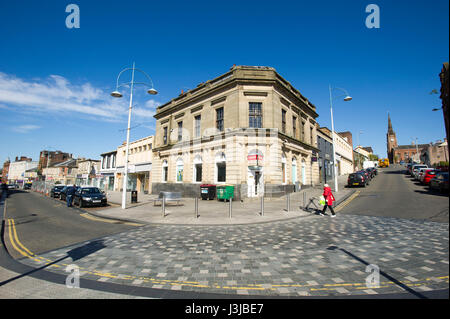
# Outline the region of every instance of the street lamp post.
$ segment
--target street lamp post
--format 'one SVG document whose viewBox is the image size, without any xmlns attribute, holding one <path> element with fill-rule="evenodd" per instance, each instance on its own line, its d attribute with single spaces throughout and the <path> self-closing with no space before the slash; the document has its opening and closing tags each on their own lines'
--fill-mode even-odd
<svg viewBox="0 0 450 319">
<path fill-rule="evenodd" d="M 122 209 L 126 209 L 126 193 L 128 174 L 128 165 L 129 147 L 130 127 L 132 106 L 133 92 L 134 85 L 141 84 L 150 87 L 146 92 L 151 95 L 155 95 L 158 93 L 153 87 L 153 83 L 150 77 L 143 71 L 139 69 L 135 68 L 135 64 L 133 61 L 133 67 L 123 69 L 119 74 L 116 81 L 116 90 L 111 93 L 111 96 L 118 98 L 124 97 L 118 90 L 119 87 L 127 85 L 130 85 L 130 98 L 129 105 L 128 124 L 127 129 L 126 152 L 124 169 L 123 180 L 122 207 Z M 132 70 L 132 77 L 131 82 L 119 84 L 119 79 L 123 72 Z M 135 82 L 134 79 L 135 71 L 138 71 L 145 75 L 150 82 L 151 83 L 141 82 Z"/>
<path fill-rule="evenodd" d="M 335 192 L 338 192 L 337 170 L 336 160 L 335 143 L 335 136 L 334 127 L 333 112 L 332 103 L 333 99 L 332 92 L 333 89 L 337 89 L 345 93 L 346 94 L 336 97 L 334 99 L 344 96 L 344 101 L 348 101 L 352 100 L 352 97 L 350 97 L 347 91 L 341 88 L 336 88 L 338 87 L 332 88 L 330 84 L 329 88 L 330 100 L 331 123 L 332 127 L 333 151 L 333 160 L 334 174 Z"/>
</svg>

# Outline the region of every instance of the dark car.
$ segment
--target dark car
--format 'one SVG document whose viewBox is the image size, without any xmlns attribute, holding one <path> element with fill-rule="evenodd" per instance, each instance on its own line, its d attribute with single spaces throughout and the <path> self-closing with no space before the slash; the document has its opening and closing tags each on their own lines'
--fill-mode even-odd
<svg viewBox="0 0 450 319">
<path fill-rule="evenodd" d="M 355 172 L 357 173 L 353 173 L 349 174 L 348 181 L 348 187 L 357 186 L 362 186 L 364 187 L 369 184 L 367 183 L 368 181 L 363 172 Z"/>
<path fill-rule="evenodd" d="M 358 173 L 364 174 L 363 175 L 366 181 L 366 185 L 369 185 L 369 183 L 371 179 L 371 175 L 365 170 L 362 170 L 357 172 Z"/>
<path fill-rule="evenodd" d="M 74 197 L 74 202 L 73 200 L 74 205 L 78 205 L 79 207 L 94 206 L 107 206 L 107 200 L 106 195 L 102 192 L 96 187 L 81 187 L 75 192 Z"/>
<path fill-rule="evenodd" d="M 374 175 L 375 177 L 375 173 L 373 169 L 374 168 L 368 168 L 364 171 L 367 171 L 369 174 L 371 179 L 373 179 Z"/>
<path fill-rule="evenodd" d="M 66 200 L 67 195 L 67 191 L 69 188 L 73 188 L 73 186 L 65 186 L 60 192 L 59 198 L 62 200 Z M 76 189 L 75 191 L 79 189 L 79 187 L 75 187 Z"/>
<path fill-rule="evenodd" d="M 26 184 L 25 182 L 23 189 L 31 189 L 32 185 L 32 183 L 31 182 L 27 182 Z"/>
<path fill-rule="evenodd" d="M 63 185 L 59 185 L 52 187 L 50 191 L 50 196 L 54 198 L 60 198 L 60 194 L 62 190 L 65 186 Z"/>
<path fill-rule="evenodd" d="M 430 180 L 429 184 L 429 188 L 432 190 L 439 190 L 440 192 L 444 192 L 448 193 L 449 191 L 449 173 L 447 172 L 438 172 L 435 177 Z"/>
</svg>

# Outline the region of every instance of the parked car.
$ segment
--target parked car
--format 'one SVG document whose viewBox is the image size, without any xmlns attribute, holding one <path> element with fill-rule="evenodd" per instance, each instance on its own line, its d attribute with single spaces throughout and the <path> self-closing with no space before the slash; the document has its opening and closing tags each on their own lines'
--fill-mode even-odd
<svg viewBox="0 0 450 319">
<path fill-rule="evenodd" d="M 427 165 L 420 164 L 416 164 L 412 166 L 411 171 L 411 176 L 414 178 L 417 171 L 421 168 L 427 168 Z"/>
<path fill-rule="evenodd" d="M 18 189 L 19 187 L 19 185 L 17 184 L 8 184 L 8 189 Z"/>
<path fill-rule="evenodd" d="M 65 186 L 60 192 L 60 196 L 58 197 L 62 200 L 66 200 L 67 192 L 67 191 L 69 188 L 73 188 L 73 186 Z M 76 190 L 80 189 L 78 188 L 80 187 L 76 187 Z"/>
<path fill-rule="evenodd" d="M 423 175 L 422 175 L 421 179 L 421 183 L 427 185 L 429 184 L 430 180 L 437 176 L 435 175 L 441 171 L 434 169 L 427 169 Z"/>
<path fill-rule="evenodd" d="M 361 172 L 355 172 L 357 173 L 353 173 L 349 174 L 348 181 L 348 187 L 357 186 L 361 186 L 365 187 L 366 186 L 368 181 L 365 176 L 366 175 Z"/>
<path fill-rule="evenodd" d="M 107 206 L 107 200 L 106 195 L 102 192 L 96 187 L 81 187 L 75 192 L 73 201 L 74 205 L 78 205 L 79 207 L 94 206 Z"/>
<path fill-rule="evenodd" d="M 32 185 L 32 183 L 30 182 L 26 182 L 23 187 L 23 189 L 31 189 Z"/>
<path fill-rule="evenodd" d="M 377 175 L 377 171 L 376 168 L 372 167 L 365 169 L 370 173 L 371 177 L 371 179 Z"/>
<path fill-rule="evenodd" d="M 363 174 L 364 177 L 366 181 L 366 185 L 369 185 L 370 179 L 371 181 L 370 175 L 367 171 L 363 170 L 356 172 L 359 173 Z"/>
<path fill-rule="evenodd" d="M 449 173 L 447 172 L 438 172 L 434 178 L 430 180 L 429 184 L 429 188 L 432 190 L 439 190 L 442 194 L 442 192 L 446 192 L 448 195 L 449 189 Z"/>
<path fill-rule="evenodd" d="M 411 163 L 408 163 L 406 166 L 405 174 L 410 174 L 412 165 Z"/>
<path fill-rule="evenodd" d="M 66 186 L 64 185 L 55 185 L 57 186 L 53 186 L 50 191 L 50 196 L 54 198 L 60 198 L 60 196 L 61 190 Z"/>
<path fill-rule="evenodd" d="M 421 168 L 416 171 L 414 178 L 419 181 L 420 181 L 421 176 L 423 175 L 426 170 L 431 169 L 427 167 L 425 168 Z"/>
</svg>

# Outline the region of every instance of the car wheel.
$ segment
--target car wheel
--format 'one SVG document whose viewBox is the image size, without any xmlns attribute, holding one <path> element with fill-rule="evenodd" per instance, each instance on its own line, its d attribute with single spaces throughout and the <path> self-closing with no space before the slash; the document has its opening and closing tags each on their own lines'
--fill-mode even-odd
<svg viewBox="0 0 450 319">
<path fill-rule="evenodd" d="M 79 207 L 82 208 L 83 206 L 82 200 L 80 198 L 79 203 Z"/>
</svg>

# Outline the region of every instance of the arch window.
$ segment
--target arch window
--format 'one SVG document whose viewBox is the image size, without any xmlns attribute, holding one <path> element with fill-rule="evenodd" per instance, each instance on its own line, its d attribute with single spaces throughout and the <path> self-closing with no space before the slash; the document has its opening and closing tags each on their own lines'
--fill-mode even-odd
<svg viewBox="0 0 450 319">
<path fill-rule="evenodd" d="M 168 164 L 166 160 L 164 160 L 162 166 L 162 182 L 167 182 L 168 180 Z"/>
</svg>

